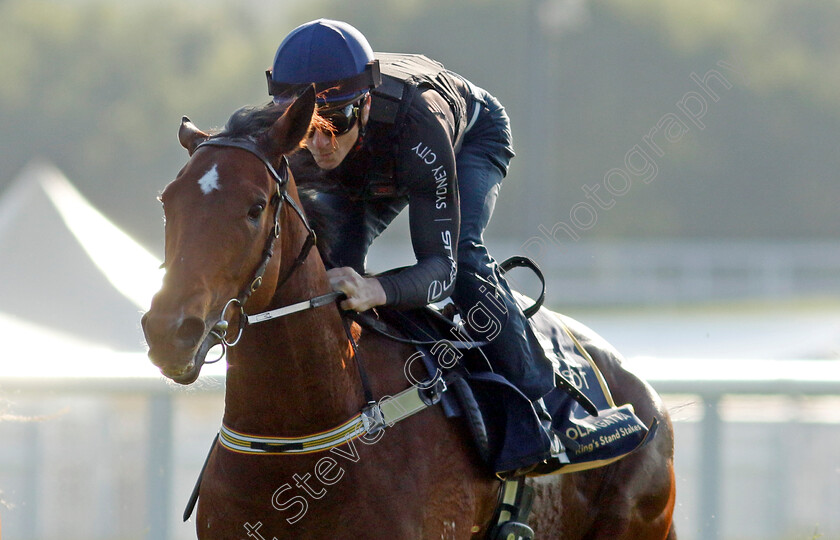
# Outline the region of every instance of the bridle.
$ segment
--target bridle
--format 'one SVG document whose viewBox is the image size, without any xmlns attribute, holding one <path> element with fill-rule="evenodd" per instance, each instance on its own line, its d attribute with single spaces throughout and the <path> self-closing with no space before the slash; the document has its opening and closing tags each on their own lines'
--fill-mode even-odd
<svg viewBox="0 0 840 540">
<path fill-rule="evenodd" d="M 316 234 L 299 206 L 287 191 L 289 180 L 289 166 L 287 156 L 282 156 L 279 172 L 252 139 L 219 137 L 208 139 L 196 146 L 195 150 L 209 146 L 238 148 L 247 151 L 259 159 L 267 169 L 275 184 L 275 191 L 270 200 L 269 207 L 273 208 L 273 226 L 265 241 L 261 258 L 248 285 L 243 288 L 239 295 L 228 300 L 221 312 L 219 319 L 214 325 L 199 350 L 204 355 L 213 345 L 222 345 L 223 351 L 219 358 L 205 363 L 215 363 L 223 357 L 227 348 L 235 346 L 241 338 L 245 328 L 248 324 L 270 320 L 301 310 L 328 304 L 336 300 L 342 293 L 333 292 L 296 304 L 268 312 L 249 316 L 245 314 L 244 307 L 251 295 L 261 286 L 266 269 L 274 253 L 274 244 L 281 234 L 280 217 L 284 203 L 288 204 L 298 216 L 307 231 L 307 237 L 298 255 L 276 287 L 281 287 L 303 263 L 316 243 Z M 231 307 L 239 307 L 238 329 L 233 339 L 228 339 L 227 334 L 230 324 L 225 316 Z"/>
</svg>

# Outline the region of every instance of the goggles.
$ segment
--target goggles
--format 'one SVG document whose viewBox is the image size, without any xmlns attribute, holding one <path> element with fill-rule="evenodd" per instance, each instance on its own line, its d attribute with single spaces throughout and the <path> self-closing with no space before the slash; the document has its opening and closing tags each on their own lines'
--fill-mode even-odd
<svg viewBox="0 0 840 540">
<path fill-rule="evenodd" d="M 330 127 L 328 128 L 329 132 L 323 132 L 328 135 L 335 136 L 340 136 L 351 130 L 354 126 L 359 116 L 359 111 L 364 98 L 335 109 L 327 109 L 319 111 L 318 115 L 329 123 Z M 313 127 L 309 132 L 308 137 L 314 136 L 315 128 Z"/>
</svg>

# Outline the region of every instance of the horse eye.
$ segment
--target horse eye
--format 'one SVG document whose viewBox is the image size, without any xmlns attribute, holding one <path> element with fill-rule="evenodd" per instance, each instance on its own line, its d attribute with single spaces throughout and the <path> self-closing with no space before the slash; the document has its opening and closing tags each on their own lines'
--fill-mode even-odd
<svg viewBox="0 0 840 540">
<path fill-rule="evenodd" d="M 262 214 L 265 209 L 265 203 L 257 203 L 250 207 L 248 213 L 248 217 L 253 220 L 258 220 Z"/>
</svg>

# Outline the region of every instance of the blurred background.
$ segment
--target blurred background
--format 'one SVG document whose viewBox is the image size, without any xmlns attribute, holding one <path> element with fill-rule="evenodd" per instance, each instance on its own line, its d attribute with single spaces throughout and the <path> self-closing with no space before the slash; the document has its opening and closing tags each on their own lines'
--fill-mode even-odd
<svg viewBox="0 0 840 540">
<path fill-rule="evenodd" d="M 547 275 L 549 307 L 579 318 L 611 342 L 666 396 L 677 431 L 678 529 L 681 538 L 747 540 L 840 539 L 840 220 L 836 214 L 840 197 L 840 3 L 833 1 L 522 0 L 280 1 L 205 1 L 0 0 L 0 316 L 6 343 L 0 359 L 0 521 L 8 539 L 115 539 L 195 537 L 179 516 L 222 415 L 222 369 L 191 390 L 175 389 L 163 382 L 146 358 L 138 319 L 155 289 L 163 246 L 163 219 L 157 196 L 187 159 L 175 136 L 183 114 L 205 129 L 222 127 L 235 108 L 268 102 L 264 75 L 282 38 L 297 25 L 318 17 L 344 19 L 363 31 L 376 51 L 423 53 L 497 95 L 511 118 L 517 152 L 485 238 L 497 258 L 519 253 L 535 258 Z M 372 271 L 412 262 L 403 215 L 376 243 L 368 261 Z M 517 273 L 510 278 L 524 293 L 536 293 L 531 277 Z"/>
</svg>

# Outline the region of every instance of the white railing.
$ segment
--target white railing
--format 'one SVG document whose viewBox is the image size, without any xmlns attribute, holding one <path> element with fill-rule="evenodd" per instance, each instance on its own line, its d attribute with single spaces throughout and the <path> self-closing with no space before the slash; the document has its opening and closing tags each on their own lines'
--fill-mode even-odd
<svg viewBox="0 0 840 540">
<path fill-rule="evenodd" d="M 672 302 L 691 302 L 740 298 L 779 298 L 824 295 L 837 296 L 840 291 L 840 243 L 833 241 L 794 242 L 747 240 L 722 242 L 693 240 L 669 241 L 574 242 L 567 239 L 556 241 L 540 233 L 523 242 L 492 241 L 487 247 L 499 261 L 512 255 L 525 255 L 535 260 L 545 273 L 550 300 L 555 305 L 629 305 Z M 374 243 L 369 256 L 377 271 L 413 263 L 414 257 L 409 243 L 392 240 L 387 230 L 380 244 Z"/>
<path fill-rule="evenodd" d="M 0 498 L 16 507 L 0 509 L 5 535 L 21 540 L 145 538 L 160 540 L 194 537 L 192 525 L 179 523 L 181 513 L 219 421 L 222 408 L 223 377 L 211 376 L 189 389 L 177 388 L 157 378 L 0 378 L 0 391 L 14 412 L 44 417 L 28 423 L 0 422 Z M 761 520 L 760 516 L 740 516 L 729 490 L 733 479 L 728 461 L 736 458 L 732 446 L 744 445 L 731 439 L 733 432 L 731 401 L 746 396 L 772 396 L 781 400 L 829 399 L 840 395 L 840 361 L 794 360 L 789 361 L 633 359 L 627 365 L 650 381 L 672 407 L 677 435 L 678 523 L 681 539 L 722 539 L 733 522 Z M 782 453 L 771 469 L 759 471 L 780 493 L 770 494 L 767 530 L 775 533 L 797 524 L 797 505 L 785 500 L 786 485 L 777 478 L 793 478 L 813 464 Z M 814 420 L 808 411 L 780 418 L 765 410 L 764 421 L 770 429 L 787 428 Z M 827 538 L 840 537 L 840 519 L 835 510 L 823 516 L 818 513 L 814 527 Z M 840 421 L 835 402 L 823 404 L 821 421 L 840 440 Z M 840 453 L 834 445 L 835 469 L 808 473 L 840 486 Z M 829 500 L 813 500 L 812 505 L 835 504 L 831 498 L 840 496 L 831 485 L 821 488 Z M 791 448 L 811 446 L 812 441 L 791 439 Z M 767 452 L 767 442 L 756 441 L 756 456 Z M 765 531 L 753 536 L 739 533 L 738 538 L 772 538 Z M 807 538 L 813 531 L 802 531 L 800 537 Z"/>
<path fill-rule="evenodd" d="M 768 441 L 752 441 L 737 437 L 738 430 L 726 429 L 727 425 L 752 422 L 778 427 L 817 422 L 833 425 L 837 444 L 840 440 L 840 391 L 840 360 L 632 359 L 627 365 L 651 383 L 670 403 L 676 431 L 677 461 L 681 455 L 680 426 L 681 415 L 673 407 L 691 404 L 699 407 L 699 426 L 695 483 L 696 517 L 688 531 L 680 531 L 680 538 L 696 538 L 700 540 L 716 540 L 723 537 L 724 524 L 738 525 L 738 521 L 753 522 L 762 519 L 755 515 L 741 515 L 731 507 L 737 502 L 725 496 L 729 478 L 726 473 L 726 457 L 732 458 L 738 450 L 742 461 L 772 452 L 771 466 L 762 471 L 772 491 L 768 505 L 772 514 L 756 539 L 771 539 L 796 527 L 796 507 L 784 498 L 792 495 L 782 479 L 796 476 L 798 470 L 812 466 L 805 457 L 810 449 L 825 454 L 821 449 L 806 437 L 797 440 L 794 434 L 775 433 Z M 809 503 L 826 510 L 814 512 L 814 528 L 824 527 L 819 534 L 826 534 L 826 527 L 830 528 L 829 538 L 840 537 L 840 514 L 836 510 L 840 501 L 815 500 Z M 834 445 L 833 465 L 815 473 L 840 488 L 840 452 Z M 742 499 L 754 496 L 757 486 L 744 485 L 734 497 Z M 801 400 L 819 398 L 820 402 L 810 412 L 799 410 Z M 739 405 L 752 404 L 756 409 L 747 417 L 736 409 Z M 797 531 L 801 538 L 816 538 L 812 531 Z M 835 489 L 834 497 L 840 498 L 840 489 Z M 767 397 L 784 398 L 781 402 Z"/>
</svg>

